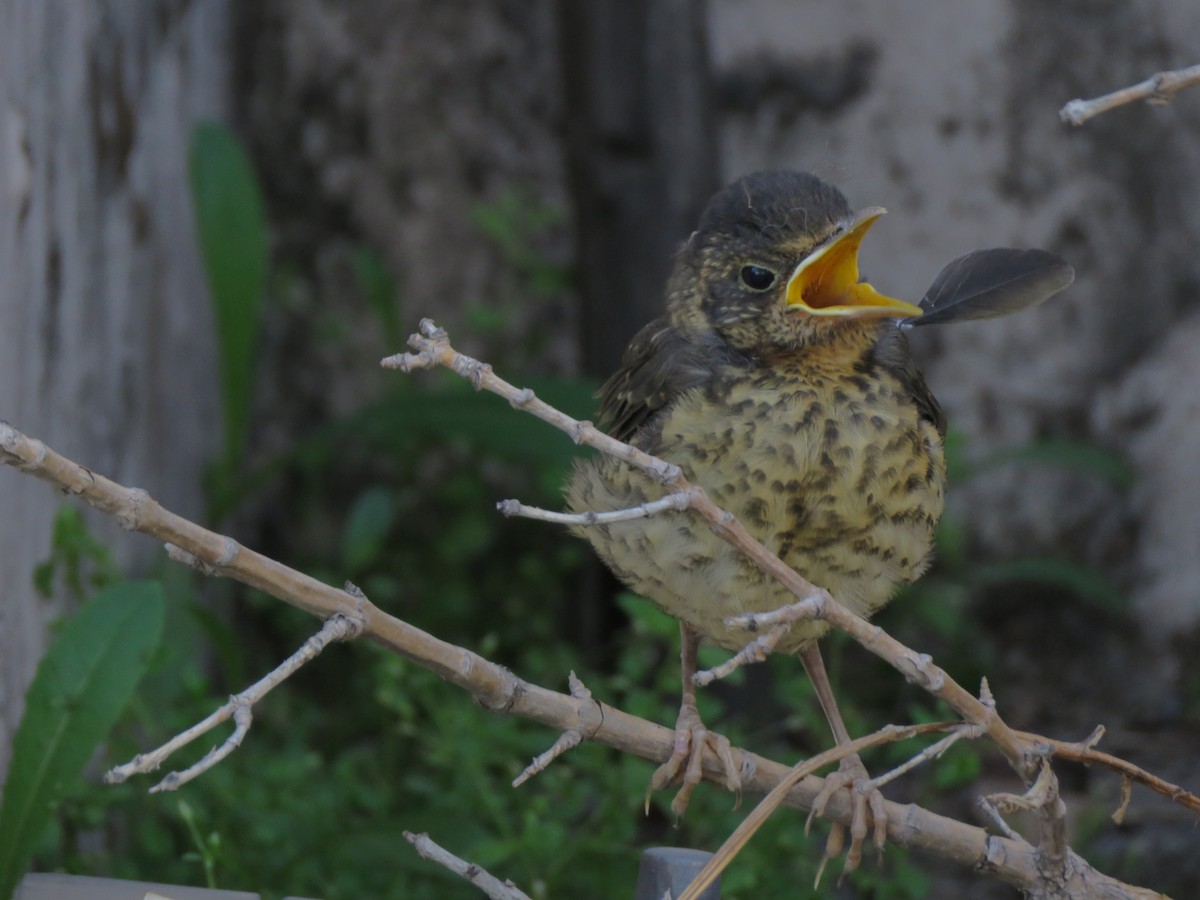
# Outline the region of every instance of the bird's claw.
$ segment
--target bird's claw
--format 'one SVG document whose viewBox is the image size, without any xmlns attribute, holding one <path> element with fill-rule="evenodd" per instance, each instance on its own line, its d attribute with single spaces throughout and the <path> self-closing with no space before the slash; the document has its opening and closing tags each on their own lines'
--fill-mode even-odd
<svg viewBox="0 0 1200 900">
<path fill-rule="evenodd" d="M 838 771 L 827 776 L 823 787 L 816 797 L 805 826 L 807 834 L 814 819 L 824 814 L 828 801 L 838 791 L 845 788 L 851 791 L 853 810 L 849 832 L 850 838 L 849 848 L 845 852 L 845 859 L 841 878 L 857 869 L 862 860 L 862 846 L 869 832 L 880 861 L 886 843 L 888 818 L 882 794 L 873 784 L 861 762 L 856 756 L 844 761 Z M 846 842 L 846 829 L 841 823 L 833 822 L 816 878 L 816 884 L 820 882 L 826 864 L 841 855 Z"/>
<path fill-rule="evenodd" d="M 720 762 L 723 770 L 722 783 L 736 795 L 735 806 L 740 803 L 742 783 L 740 773 L 733 757 L 731 743 L 723 735 L 710 731 L 704 726 L 695 705 L 684 703 L 677 720 L 672 754 L 654 773 L 646 792 L 645 804 L 648 812 L 650 797 L 653 792 L 678 782 L 680 787 L 670 806 L 678 822 L 685 812 L 696 787 L 703 779 L 703 758 L 706 749 L 711 751 Z"/>
</svg>

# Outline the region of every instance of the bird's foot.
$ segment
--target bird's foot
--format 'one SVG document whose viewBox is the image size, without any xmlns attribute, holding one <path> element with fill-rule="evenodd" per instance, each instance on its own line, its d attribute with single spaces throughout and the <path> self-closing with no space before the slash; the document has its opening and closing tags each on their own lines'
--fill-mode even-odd
<svg viewBox="0 0 1200 900">
<path fill-rule="evenodd" d="M 736 794 L 735 806 L 740 802 L 742 783 L 739 770 L 734 760 L 730 740 L 719 734 L 708 730 L 704 725 L 695 704 L 685 702 L 682 706 L 677 720 L 672 754 L 654 773 L 646 793 L 646 807 L 648 812 L 650 795 L 654 792 L 677 782 L 681 785 L 670 805 L 677 820 L 683 817 L 695 788 L 703 779 L 703 758 L 706 749 L 712 751 L 722 765 L 722 784 Z"/>
<path fill-rule="evenodd" d="M 851 843 L 845 853 L 842 877 L 856 870 L 861 861 L 864 840 L 870 832 L 878 855 L 881 860 L 887 836 L 887 816 L 883 795 L 870 779 L 858 755 L 843 759 L 838 771 L 827 776 L 823 787 L 816 797 L 805 827 L 807 833 L 814 818 L 822 815 L 830 798 L 838 791 L 844 788 L 851 790 L 853 813 L 849 831 Z M 816 884 L 820 882 L 826 864 L 841 855 L 846 842 L 846 827 L 834 821 L 827 841 L 824 854 L 816 878 Z"/>
</svg>

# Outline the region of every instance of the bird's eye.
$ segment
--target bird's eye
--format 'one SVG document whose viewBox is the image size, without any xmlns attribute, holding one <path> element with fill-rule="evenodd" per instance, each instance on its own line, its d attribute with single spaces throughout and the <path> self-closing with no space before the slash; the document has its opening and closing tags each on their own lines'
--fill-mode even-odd
<svg viewBox="0 0 1200 900">
<path fill-rule="evenodd" d="M 776 273 L 766 268 L 755 265 L 744 265 L 740 271 L 740 279 L 745 286 L 755 291 L 764 291 L 770 288 L 776 279 Z"/>
</svg>

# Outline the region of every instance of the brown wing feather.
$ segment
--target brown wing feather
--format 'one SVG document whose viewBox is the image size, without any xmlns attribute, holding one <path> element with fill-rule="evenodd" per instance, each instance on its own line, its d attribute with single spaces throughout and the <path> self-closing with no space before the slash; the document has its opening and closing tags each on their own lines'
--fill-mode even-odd
<svg viewBox="0 0 1200 900">
<path fill-rule="evenodd" d="M 630 441 L 640 429 L 675 398 L 685 391 L 708 383 L 719 366 L 730 364 L 747 364 L 748 360 L 712 332 L 682 334 L 664 317 L 649 323 L 634 337 L 625 353 L 622 365 L 598 391 L 601 401 L 598 414 L 599 425 L 619 440 Z"/>
</svg>

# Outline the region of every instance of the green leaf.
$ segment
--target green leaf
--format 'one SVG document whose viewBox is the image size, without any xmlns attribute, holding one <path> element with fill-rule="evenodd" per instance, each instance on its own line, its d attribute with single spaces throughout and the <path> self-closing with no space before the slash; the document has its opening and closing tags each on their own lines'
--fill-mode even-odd
<svg viewBox="0 0 1200 900">
<path fill-rule="evenodd" d="M 618 604 L 630 619 L 639 635 L 656 637 L 671 642 L 677 639 L 679 628 L 677 621 L 650 601 L 638 595 L 623 591 L 616 599 Z"/>
<path fill-rule="evenodd" d="M 32 849 L 70 782 L 77 778 L 96 746 L 106 737 L 128 702 L 160 638 L 164 615 L 162 587 L 156 582 L 122 582 L 99 593 L 66 623 L 41 661 L 26 698 L 25 711 L 14 738 L 12 760 L 0 810 L 0 898 L 8 898 L 22 874 Z"/>
<path fill-rule="evenodd" d="M 1023 445 L 1002 449 L 966 466 L 972 475 L 1001 465 L 1013 463 L 1029 463 L 1053 466 L 1100 478 L 1121 489 L 1130 489 L 1134 480 L 1134 470 L 1124 458 L 1114 452 L 1090 443 L 1057 439 L 1036 440 Z"/>
<path fill-rule="evenodd" d="M 985 586 L 1018 582 L 1034 583 L 1067 590 L 1109 612 L 1123 613 L 1128 607 L 1125 595 L 1095 569 L 1072 560 L 1056 557 L 1033 557 L 975 566 L 967 576 L 973 584 Z"/>
<path fill-rule="evenodd" d="M 394 490 L 381 486 L 374 486 L 366 490 L 358 497 L 350 511 L 343 534 L 343 560 L 350 573 L 359 573 L 374 561 L 383 547 L 389 533 L 397 518 L 398 509 Z"/>
<path fill-rule="evenodd" d="M 378 254 L 364 246 L 358 246 L 351 252 L 350 261 L 361 291 L 377 317 L 382 331 L 383 341 L 389 352 L 399 352 L 402 348 L 402 337 L 400 329 L 396 287 L 392 275 Z"/>
<path fill-rule="evenodd" d="M 216 123 L 200 123 L 193 132 L 189 155 L 189 174 L 201 252 L 212 295 L 217 331 L 221 393 L 226 432 L 226 464 L 237 460 L 245 448 L 249 426 L 254 362 L 260 322 L 260 309 L 267 267 L 267 225 L 260 185 L 245 151 L 231 131 Z"/>
<path fill-rule="evenodd" d="M 473 390 L 465 384 L 450 382 L 446 385 L 401 392 L 323 429 L 293 447 L 291 453 L 315 466 L 339 451 L 349 437 L 372 450 L 400 455 L 411 453 L 414 440 L 431 437 L 441 441 L 457 439 L 502 458 L 565 465 L 580 452 L 568 436 L 529 415 L 517 414 L 500 398 Z M 594 406 L 595 382 L 578 379 L 528 379 L 521 385 L 531 387 L 539 398 L 577 418 L 588 418 Z"/>
</svg>

